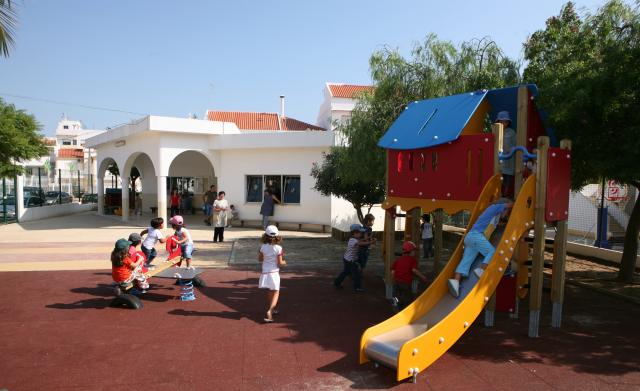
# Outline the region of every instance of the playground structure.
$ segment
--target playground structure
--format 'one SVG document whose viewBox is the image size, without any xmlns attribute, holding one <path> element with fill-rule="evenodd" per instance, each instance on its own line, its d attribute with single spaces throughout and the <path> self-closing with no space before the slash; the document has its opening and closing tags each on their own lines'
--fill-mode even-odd
<svg viewBox="0 0 640 391">
<path fill-rule="evenodd" d="M 362 336 L 360 346 L 360 363 L 370 361 L 395 369 L 398 381 L 418 375 L 449 349 L 464 333 L 485 308 L 485 326 L 494 326 L 494 312 L 503 308 L 518 316 L 518 301 L 529 295 L 529 337 L 537 337 L 539 332 L 546 233 L 548 225 L 555 228 L 551 297 L 553 303 L 552 327 L 561 327 L 571 161 L 570 141 L 562 140 L 559 147 L 550 147 L 550 140 L 556 143 L 553 133 L 543 128 L 541 116 L 535 103 L 537 92 L 535 84 L 494 90 L 486 90 L 410 103 L 381 139 L 379 145 L 387 149 L 387 197 L 382 206 L 386 209 L 383 251 L 387 297 L 391 298 L 392 284 L 390 268 L 394 258 L 394 221 L 397 205 L 406 212 L 405 239 L 420 243 L 418 220 L 422 213 L 434 212 L 435 267 L 437 271 L 442 247 L 442 212 L 452 214 L 464 210 L 471 210 L 467 231 L 489 204 L 501 196 L 501 181 L 499 159 L 509 157 L 501 154 L 503 128 L 501 124 L 492 125 L 490 133 L 485 130 L 486 117 L 495 118 L 498 111 L 505 110 L 517 115 L 510 125 L 517 130 L 517 147 L 515 151 L 515 203 L 505 229 L 496 231 L 491 239 L 497 250 L 480 279 L 472 275 L 464 281 L 458 299 L 449 295 L 447 283 L 461 259 L 463 251 L 462 238 L 448 262 L 425 292 L 403 310 L 385 321 L 366 330 Z M 535 170 L 525 180 L 523 173 L 525 159 L 533 159 L 536 163 Z M 533 229 L 531 270 L 528 265 L 530 246 L 526 240 Z M 518 270 L 511 279 L 503 278 L 507 271 Z M 480 255 L 472 267 L 482 261 Z M 504 303 L 496 308 L 496 301 Z"/>
</svg>

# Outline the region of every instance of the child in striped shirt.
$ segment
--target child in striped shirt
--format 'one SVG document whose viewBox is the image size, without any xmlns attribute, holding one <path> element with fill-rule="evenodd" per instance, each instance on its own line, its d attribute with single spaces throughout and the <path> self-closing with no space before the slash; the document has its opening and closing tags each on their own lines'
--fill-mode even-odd
<svg viewBox="0 0 640 391">
<path fill-rule="evenodd" d="M 342 283 L 345 278 L 350 275 L 353 281 L 354 290 L 357 292 L 363 292 L 361 284 L 362 271 L 361 266 L 358 262 L 358 251 L 361 246 L 366 246 L 371 244 L 371 239 L 362 239 L 363 233 L 366 229 L 359 224 L 354 224 L 350 225 L 351 237 L 348 242 L 346 251 L 343 257 L 343 270 L 334 281 L 334 286 L 337 288 L 342 288 Z"/>
</svg>

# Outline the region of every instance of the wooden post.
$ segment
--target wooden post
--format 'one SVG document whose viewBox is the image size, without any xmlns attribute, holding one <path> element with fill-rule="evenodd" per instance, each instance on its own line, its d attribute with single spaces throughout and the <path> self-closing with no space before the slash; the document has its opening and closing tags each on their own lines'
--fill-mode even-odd
<svg viewBox="0 0 640 391">
<path fill-rule="evenodd" d="M 494 136 L 494 174 L 500 174 L 499 154 L 503 149 L 503 136 L 504 132 L 503 125 L 499 123 L 492 124 L 492 132 Z M 495 322 L 496 295 L 494 291 L 490 299 L 485 307 L 484 319 L 484 323 L 486 327 L 493 327 Z"/>
<path fill-rule="evenodd" d="M 421 243 L 420 220 L 421 212 L 421 208 L 417 207 L 410 210 L 407 214 L 407 219 L 405 225 L 405 240 L 409 240 L 413 242 L 416 246 L 416 258 L 419 266 Z M 412 292 L 415 294 L 418 290 L 418 280 L 414 278 L 412 282 Z M 409 234 L 407 237 L 407 229 Z"/>
<path fill-rule="evenodd" d="M 434 236 L 433 240 L 434 246 L 434 258 L 433 269 L 436 275 L 438 274 L 440 269 L 440 261 L 442 256 L 443 244 L 443 227 L 444 213 L 442 209 L 436 209 L 433 214 L 434 218 L 433 227 L 433 232 Z"/>
<path fill-rule="evenodd" d="M 562 308 L 564 296 L 565 275 L 566 253 L 568 229 L 568 217 L 567 220 L 557 221 L 557 230 L 554 241 L 554 250 L 552 276 L 551 296 L 552 304 L 552 316 L 551 327 L 561 328 L 562 312 Z M 560 142 L 560 147 L 564 150 L 571 151 L 571 141 L 565 139 Z"/>
<path fill-rule="evenodd" d="M 528 124 L 528 118 L 529 96 L 528 89 L 525 85 L 518 88 L 517 113 L 517 118 L 516 145 L 526 147 L 527 142 Z M 521 153 L 516 153 L 514 157 L 515 159 L 515 174 L 514 197 L 515 198 L 519 192 L 523 182 L 523 169 L 524 171 L 523 157 Z"/>
<path fill-rule="evenodd" d="M 391 299 L 393 294 L 393 281 L 391 275 L 391 266 L 394 260 L 395 222 L 395 217 L 388 209 L 385 214 L 383 241 L 383 248 L 382 248 L 385 267 L 385 295 L 387 299 Z"/>
<path fill-rule="evenodd" d="M 538 138 L 537 164 L 536 183 L 536 197 L 534 231 L 533 254 L 530 288 L 530 300 L 529 331 L 528 333 L 530 337 L 538 337 L 539 333 L 539 322 L 542 298 L 544 260 L 546 223 L 545 222 L 545 206 L 547 186 L 547 157 L 549 145 L 549 137 L 543 136 Z"/>
</svg>

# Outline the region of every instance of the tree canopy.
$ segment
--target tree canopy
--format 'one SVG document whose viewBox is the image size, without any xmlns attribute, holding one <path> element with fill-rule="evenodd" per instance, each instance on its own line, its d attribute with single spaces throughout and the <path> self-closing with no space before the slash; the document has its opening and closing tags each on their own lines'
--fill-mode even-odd
<svg viewBox="0 0 640 391">
<path fill-rule="evenodd" d="M 332 194 L 342 197 L 348 188 L 356 189 L 347 199 L 358 209 L 358 205 L 371 205 L 379 202 L 384 194 L 385 184 L 385 151 L 377 146 L 378 141 L 404 108 L 408 102 L 481 89 L 497 88 L 519 83 L 519 63 L 505 56 L 499 47 L 489 38 L 476 39 L 456 46 L 450 42 L 438 39 L 436 35 L 430 33 L 423 42 L 415 45 L 408 59 L 396 49 L 385 48 L 372 54 L 369 62 L 371 75 L 375 89 L 370 93 L 361 94 L 348 124 L 340 124 L 336 130 L 344 136 L 344 145 L 333 148 L 322 164 L 314 168 L 312 174 L 317 180 L 316 188 L 325 194 Z M 340 178 L 331 184 L 321 180 L 332 177 Z"/>
<path fill-rule="evenodd" d="M 536 83 L 540 90 L 540 104 L 549 110 L 549 124 L 560 138 L 570 138 L 573 144 L 573 162 L 572 185 L 576 190 L 589 183 L 599 182 L 603 177 L 640 188 L 640 171 L 637 166 L 640 153 L 640 62 L 640 15 L 637 8 L 633 8 L 618 0 L 608 2 L 595 13 L 580 17 L 571 1 L 564 5 L 558 16 L 548 19 L 545 29 L 533 33 L 525 44 L 525 58 L 528 62 L 524 75 L 525 81 Z M 620 278 L 628 281 L 632 279 L 640 227 L 640 200 L 633 209 L 627 229 Z"/>
<path fill-rule="evenodd" d="M 47 154 L 47 149 L 42 140 L 42 136 L 39 132 L 40 126 L 33 115 L 28 114 L 23 110 L 16 109 L 14 105 L 6 103 L 0 98 L 0 177 L 11 176 L 22 173 L 23 169 L 17 162 L 40 157 Z"/>
</svg>

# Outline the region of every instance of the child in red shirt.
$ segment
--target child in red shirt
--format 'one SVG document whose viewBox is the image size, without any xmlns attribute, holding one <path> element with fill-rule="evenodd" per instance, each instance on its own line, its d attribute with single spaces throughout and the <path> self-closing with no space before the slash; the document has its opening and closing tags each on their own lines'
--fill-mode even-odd
<svg viewBox="0 0 640 391">
<path fill-rule="evenodd" d="M 111 254 L 112 272 L 112 278 L 121 288 L 126 289 L 130 287 L 133 282 L 138 289 L 143 290 L 148 289 L 149 285 L 147 282 L 147 278 L 142 271 L 143 259 L 138 259 L 134 261 L 129 255 L 129 250 L 132 242 L 120 238 L 115 244 L 114 249 Z"/>
<path fill-rule="evenodd" d="M 399 310 L 401 310 L 413 301 L 414 297 L 412 291 L 412 283 L 414 276 L 420 278 L 425 283 L 427 279 L 417 268 L 417 261 L 415 257 L 416 245 L 410 241 L 405 241 L 402 246 L 403 255 L 395 260 L 391 268 L 392 277 L 394 282 L 394 290 L 393 305 Z"/>
<path fill-rule="evenodd" d="M 131 233 L 129 236 L 128 241 L 131 242 L 128 253 L 129 256 L 134 263 L 141 259 L 143 263 L 141 267 L 142 272 L 146 274 L 148 272 L 148 268 L 146 266 L 146 257 L 144 253 L 140 250 L 138 248 L 141 244 L 142 239 L 140 234 L 136 233 Z"/>
</svg>

